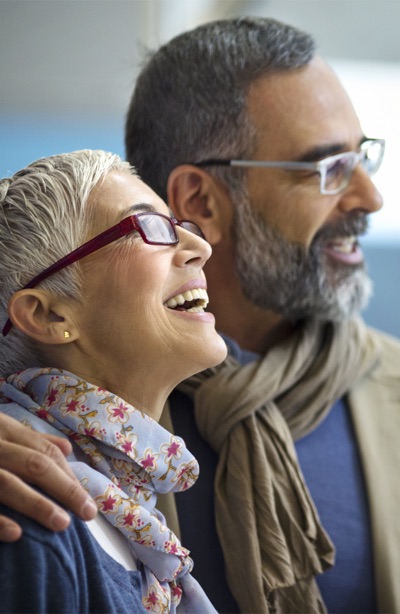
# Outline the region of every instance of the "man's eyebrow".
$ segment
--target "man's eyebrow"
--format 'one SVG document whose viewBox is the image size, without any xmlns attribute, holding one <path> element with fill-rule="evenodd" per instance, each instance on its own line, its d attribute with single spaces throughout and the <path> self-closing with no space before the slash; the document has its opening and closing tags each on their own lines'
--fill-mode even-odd
<svg viewBox="0 0 400 614">
<path fill-rule="evenodd" d="M 340 153 L 347 151 L 351 151 L 347 143 L 335 143 L 324 146 L 318 146 L 309 150 L 300 156 L 296 161 L 312 162 L 321 160 L 327 157 Z M 362 136 L 359 142 L 359 146 L 369 138 Z"/>
</svg>

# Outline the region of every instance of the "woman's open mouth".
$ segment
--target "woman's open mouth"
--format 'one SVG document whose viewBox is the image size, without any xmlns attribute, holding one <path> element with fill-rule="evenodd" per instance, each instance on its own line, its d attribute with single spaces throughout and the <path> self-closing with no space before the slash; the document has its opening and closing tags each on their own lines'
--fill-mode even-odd
<svg viewBox="0 0 400 614">
<path fill-rule="evenodd" d="M 207 307 L 209 300 L 207 292 L 204 288 L 196 288 L 174 296 L 163 304 L 170 309 L 178 311 L 185 311 L 193 313 L 202 312 Z"/>
</svg>

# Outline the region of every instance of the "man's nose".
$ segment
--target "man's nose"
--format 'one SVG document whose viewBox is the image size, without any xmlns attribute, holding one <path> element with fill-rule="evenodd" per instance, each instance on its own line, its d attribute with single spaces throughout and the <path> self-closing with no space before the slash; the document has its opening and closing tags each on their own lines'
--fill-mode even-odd
<svg viewBox="0 0 400 614">
<path fill-rule="evenodd" d="M 348 186 L 342 194 L 339 203 L 339 207 L 342 211 L 346 212 L 354 210 L 359 210 L 365 213 L 370 214 L 380 210 L 383 205 L 383 199 L 381 194 L 374 184 L 370 177 L 359 163 L 354 170 Z"/>
</svg>

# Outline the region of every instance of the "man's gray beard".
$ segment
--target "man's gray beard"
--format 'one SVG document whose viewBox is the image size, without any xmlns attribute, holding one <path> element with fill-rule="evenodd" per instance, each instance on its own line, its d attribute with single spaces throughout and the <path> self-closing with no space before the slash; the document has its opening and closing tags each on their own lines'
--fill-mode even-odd
<svg viewBox="0 0 400 614">
<path fill-rule="evenodd" d="M 236 267 L 242 290 L 246 298 L 259 307 L 279 313 L 293 321 L 306 317 L 312 317 L 327 321 L 342 321 L 359 312 L 366 306 L 372 293 L 372 283 L 367 274 L 364 264 L 352 266 L 334 262 L 324 253 L 323 249 L 328 239 L 364 234 L 367 228 L 367 216 L 359 213 L 349 214 L 347 218 L 325 226 L 318 232 L 307 252 L 303 246 L 287 241 L 280 232 L 269 227 L 260 213 L 253 210 L 249 204 L 247 198 L 243 198 L 241 203 L 236 203 L 233 225 Z"/>
</svg>

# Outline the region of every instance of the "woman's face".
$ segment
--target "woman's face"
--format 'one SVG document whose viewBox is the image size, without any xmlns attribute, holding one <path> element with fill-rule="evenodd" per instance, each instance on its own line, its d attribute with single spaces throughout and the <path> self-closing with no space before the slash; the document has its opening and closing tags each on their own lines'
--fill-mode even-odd
<svg viewBox="0 0 400 614">
<path fill-rule="evenodd" d="M 148 245 L 134 232 L 81 261 L 84 283 L 84 294 L 82 303 L 76 311 L 76 320 L 80 336 L 77 342 L 81 357 L 80 374 L 90 381 L 106 387 L 123 396 L 131 393 L 111 386 L 113 381 L 136 389 L 139 383 L 145 397 L 141 402 L 146 405 L 155 388 L 169 392 L 178 382 L 188 376 L 222 361 L 226 353 L 225 344 L 215 330 L 214 317 L 211 313 L 171 307 L 175 302 L 170 300 L 189 291 L 206 288 L 203 266 L 212 253 L 208 242 L 176 225 L 179 243 L 175 245 Z M 128 173 L 112 172 L 92 194 L 89 204 L 95 213 L 89 239 L 131 214 L 150 210 L 170 216 L 168 208 L 158 196 L 140 180 Z"/>
</svg>

